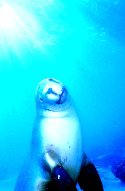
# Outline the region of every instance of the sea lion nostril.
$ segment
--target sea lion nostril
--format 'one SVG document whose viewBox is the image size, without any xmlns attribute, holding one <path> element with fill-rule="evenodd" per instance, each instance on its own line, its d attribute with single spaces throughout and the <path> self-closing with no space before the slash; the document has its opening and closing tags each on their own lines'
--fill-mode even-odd
<svg viewBox="0 0 125 191">
<path fill-rule="evenodd" d="M 48 88 L 47 92 L 45 93 L 50 94 L 56 94 L 52 88 Z"/>
</svg>

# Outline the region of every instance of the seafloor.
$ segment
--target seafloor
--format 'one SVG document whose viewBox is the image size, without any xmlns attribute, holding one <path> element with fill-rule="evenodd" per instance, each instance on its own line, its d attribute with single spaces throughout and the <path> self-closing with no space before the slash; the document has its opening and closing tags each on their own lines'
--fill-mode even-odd
<svg viewBox="0 0 125 191">
<path fill-rule="evenodd" d="M 121 181 L 119 179 L 115 178 L 111 171 L 110 172 L 110 168 L 107 168 L 97 167 L 99 173 L 103 183 L 104 189 L 104 191 L 125 191 L 125 184 L 121 183 Z M 0 181 L 0 191 L 13 191 L 14 189 L 14 187 L 16 179 L 15 177 L 10 177 L 12 178 L 2 181 Z M 79 187 L 78 190 L 80 191 Z"/>
</svg>

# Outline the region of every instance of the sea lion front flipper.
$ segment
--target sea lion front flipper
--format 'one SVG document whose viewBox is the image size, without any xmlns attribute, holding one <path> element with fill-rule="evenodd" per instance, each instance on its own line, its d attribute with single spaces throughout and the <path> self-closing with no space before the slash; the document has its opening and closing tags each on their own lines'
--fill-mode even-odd
<svg viewBox="0 0 125 191">
<path fill-rule="evenodd" d="M 80 188 L 84 190 L 85 191 L 104 191 L 102 183 L 98 173 L 94 165 L 95 164 L 91 164 L 93 163 L 87 161 L 86 165 L 85 163 L 84 163 L 81 168 L 80 173 L 78 177 L 78 182 L 80 186 Z"/>
<path fill-rule="evenodd" d="M 65 191 L 77 191 L 76 187 L 76 183 L 74 181 L 66 171 L 60 163 L 59 157 L 54 151 L 50 151 L 46 153 L 45 153 L 43 161 L 44 166 L 51 176 L 52 181 L 50 182 L 52 183 L 48 184 L 48 190 L 52 190 Z M 54 189 L 51 189 L 52 188 Z"/>
<path fill-rule="evenodd" d="M 75 182 L 73 180 L 70 176 L 65 170 L 62 166 L 57 165 L 53 170 L 52 173 L 52 179 L 54 182 L 57 188 L 57 190 L 62 191 L 77 191 Z"/>
</svg>

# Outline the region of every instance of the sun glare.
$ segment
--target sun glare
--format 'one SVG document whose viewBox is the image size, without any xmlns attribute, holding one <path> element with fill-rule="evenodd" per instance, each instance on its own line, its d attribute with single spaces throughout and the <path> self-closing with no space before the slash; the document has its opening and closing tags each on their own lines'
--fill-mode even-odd
<svg viewBox="0 0 125 191">
<path fill-rule="evenodd" d="M 14 29 L 15 25 L 15 21 L 16 17 L 12 8 L 6 3 L 4 3 L 2 7 L 0 9 L 0 29 L 6 29 L 4 30 L 12 29 L 10 30 Z"/>
<path fill-rule="evenodd" d="M 9 53 L 9 49 L 17 54 L 21 54 L 20 53 L 25 50 L 23 49 L 28 47 L 28 49 L 33 50 L 31 49 L 37 48 L 41 50 L 43 50 L 45 45 L 48 45 L 48 42 L 51 43 L 51 37 L 47 32 L 44 27 L 44 23 L 40 23 L 35 14 L 30 11 L 29 11 L 28 7 L 24 6 L 17 6 L 6 3 L 3 3 L 0 7 L 0 55 L 4 56 L 5 53 L 5 55 Z"/>
</svg>

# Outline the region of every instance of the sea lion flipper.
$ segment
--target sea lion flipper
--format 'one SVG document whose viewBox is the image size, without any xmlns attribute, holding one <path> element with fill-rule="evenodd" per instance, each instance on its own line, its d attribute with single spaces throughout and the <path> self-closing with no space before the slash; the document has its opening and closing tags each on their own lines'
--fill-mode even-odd
<svg viewBox="0 0 125 191">
<path fill-rule="evenodd" d="M 51 176 L 51 178 L 52 180 L 50 185 L 48 184 L 49 187 L 48 190 L 52 190 L 65 191 L 77 191 L 76 187 L 76 183 L 74 181 L 70 176 L 68 173 L 60 163 L 59 156 L 53 151 L 48 151 L 44 156 L 43 163 L 46 169 L 49 173 Z M 52 188 L 54 189 L 51 189 Z"/>
<path fill-rule="evenodd" d="M 96 167 L 92 163 L 87 161 L 86 165 L 82 165 L 79 176 L 78 177 L 78 181 L 80 188 L 84 190 L 85 191 L 104 191 L 103 188 L 103 186 L 99 175 L 97 169 L 96 171 Z"/>
<path fill-rule="evenodd" d="M 57 190 L 62 191 L 77 191 L 75 182 L 73 180 L 70 176 L 62 166 L 57 165 L 53 170 L 52 175 L 52 179 L 57 187 Z"/>
</svg>

